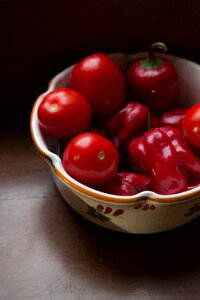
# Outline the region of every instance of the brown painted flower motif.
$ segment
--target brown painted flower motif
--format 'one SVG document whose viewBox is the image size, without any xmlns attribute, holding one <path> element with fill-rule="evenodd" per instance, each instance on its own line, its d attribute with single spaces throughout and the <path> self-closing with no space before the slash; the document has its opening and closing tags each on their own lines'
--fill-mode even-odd
<svg viewBox="0 0 200 300">
<path fill-rule="evenodd" d="M 152 205 L 146 204 L 136 204 L 134 208 L 135 209 L 141 209 L 145 211 L 150 210 L 155 210 L 156 209 L 155 205 L 151 204 Z"/>
<path fill-rule="evenodd" d="M 99 204 L 98 204 L 96 208 L 92 206 L 88 206 L 88 209 L 87 214 L 93 217 L 98 219 L 103 222 L 109 221 L 111 220 L 111 216 L 116 217 L 123 214 L 124 212 L 124 210 L 122 209 L 118 209 L 114 211 L 113 210 L 111 207 L 104 207 L 103 205 Z"/>
<path fill-rule="evenodd" d="M 183 216 L 188 217 L 189 217 L 193 215 L 195 213 L 200 211 L 200 203 L 196 203 L 193 207 L 189 208 L 188 212 Z"/>
</svg>

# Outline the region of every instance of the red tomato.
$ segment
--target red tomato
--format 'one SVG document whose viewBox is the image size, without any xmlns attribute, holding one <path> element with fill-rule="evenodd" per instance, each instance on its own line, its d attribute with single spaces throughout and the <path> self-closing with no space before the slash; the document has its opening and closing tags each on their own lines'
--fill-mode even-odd
<svg viewBox="0 0 200 300">
<path fill-rule="evenodd" d="M 92 133 L 82 133 L 73 138 L 69 143 L 66 148 L 64 152 L 62 161 L 64 168 L 68 174 L 78 181 L 84 184 L 89 186 L 93 186 L 105 183 L 108 180 L 116 173 L 118 166 L 119 161 L 119 157 L 118 152 L 114 145 L 107 139 L 99 135 Z"/>
<path fill-rule="evenodd" d="M 183 131 L 185 135 L 193 147 L 200 148 L 200 103 L 198 103 L 189 108 L 185 115 L 184 119 L 183 117 L 182 125 Z"/>
<path fill-rule="evenodd" d="M 90 103 L 94 114 L 98 116 L 106 116 L 110 115 L 119 109 L 122 104 L 125 100 L 125 80 L 119 68 L 111 58 L 104 54 L 98 53 L 99 54 L 94 54 L 87 57 L 77 64 L 73 69 L 71 74 L 70 85 L 71 87 L 79 92 L 86 97 L 86 98 Z"/>
<path fill-rule="evenodd" d="M 54 137 L 61 139 L 68 139 L 84 131 L 89 126 L 91 118 L 91 110 L 90 106 L 88 102 L 82 95 L 77 92 L 67 88 L 62 88 L 49 92 L 44 98 L 39 107 L 38 111 L 38 115 L 39 123 L 44 132 Z"/>
</svg>

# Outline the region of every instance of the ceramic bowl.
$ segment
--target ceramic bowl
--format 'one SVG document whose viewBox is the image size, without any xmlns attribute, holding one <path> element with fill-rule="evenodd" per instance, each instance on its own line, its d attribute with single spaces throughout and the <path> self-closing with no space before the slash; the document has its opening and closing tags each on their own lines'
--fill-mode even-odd
<svg viewBox="0 0 200 300">
<path fill-rule="evenodd" d="M 70 66 L 52 79 L 46 92 L 38 97 L 32 109 L 30 124 L 32 137 L 35 147 L 50 167 L 51 172 L 56 185 L 61 194 L 68 204 L 77 212 L 85 218 L 94 223 L 105 228 L 121 232 L 136 234 L 142 234 L 160 232 L 175 228 L 189 222 L 200 215 L 200 186 L 195 189 L 177 194 L 169 195 L 160 195 L 151 191 L 145 191 L 133 196 L 126 196 L 122 197 L 104 193 L 88 187 L 78 182 L 67 174 L 63 167 L 59 154 L 59 142 L 55 139 L 49 138 L 45 138 L 42 134 L 39 128 L 37 114 L 38 108 L 45 94 L 54 89 L 69 86 L 69 77 L 73 66 Z M 200 100 L 200 66 L 194 62 L 178 57 L 166 55 L 172 62 L 176 68 L 178 73 L 180 84 L 180 102 L 182 106 L 190 106 Z M 132 55 L 127 55 L 120 53 L 109 54 L 123 70 L 134 59 L 145 53 L 139 53 Z"/>
</svg>

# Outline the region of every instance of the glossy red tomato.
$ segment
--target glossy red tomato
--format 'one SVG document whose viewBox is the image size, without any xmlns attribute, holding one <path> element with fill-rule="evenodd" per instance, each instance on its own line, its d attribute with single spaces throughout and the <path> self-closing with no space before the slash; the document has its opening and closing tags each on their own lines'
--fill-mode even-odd
<svg viewBox="0 0 200 300">
<path fill-rule="evenodd" d="M 69 143 L 66 148 L 64 152 L 62 161 L 64 168 L 68 174 L 78 181 L 86 185 L 90 186 L 94 186 L 99 185 L 104 183 L 108 180 L 116 173 L 118 166 L 119 161 L 119 157 L 118 152 L 115 146 L 107 139 L 99 135 L 92 133 L 82 133 L 73 138 Z"/>
<path fill-rule="evenodd" d="M 91 118 L 91 110 L 90 106 L 88 102 L 82 95 L 77 92 L 67 88 L 62 88 L 50 92 L 45 96 L 38 109 L 38 115 L 39 123 L 44 132 L 54 137 L 61 139 L 68 139 L 84 131 L 89 126 Z"/>
<path fill-rule="evenodd" d="M 76 64 L 71 73 L 70 86 L 85 96 L 90 103 L 94 114 L 98 116 L 106 116 L 110 115 L 116 111 L 120 108 L 125 99 L 125 81 L 124 77 L 122 73 L 114 61 L 108 56 L 104 54 L 98 53 L 89 56 L 84 59 L 80 62 Z"/>
<path fill-rule="evenodd" d="M 185 135 L 191 144 L 193 146 L 200 149 L 200 103 L 193 105 L 186 113 L 184 119 L 183 117 L 182 125 L 183 131 Z"/>
</svg>

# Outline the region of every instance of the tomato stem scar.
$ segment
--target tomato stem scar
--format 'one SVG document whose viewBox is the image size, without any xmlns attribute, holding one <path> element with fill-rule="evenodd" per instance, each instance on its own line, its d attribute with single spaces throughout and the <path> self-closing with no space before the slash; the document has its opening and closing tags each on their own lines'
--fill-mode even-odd
<svg viewBox="0 0 200 300">
<path fill-rule="evenodd" d="M 52 110 L 56 110 L 57 108 L 57 104 L 52 104 L 51 107 Z"/>
<path fill-rule="evenodd" d="M 103 160 L 105 157 L 105 152 L 104 151 L 100 151 L 98 154 L 98 158 L 101 160 Z"/>
</svg>

